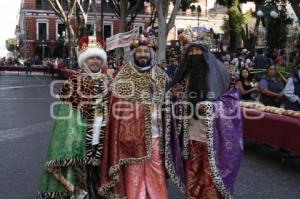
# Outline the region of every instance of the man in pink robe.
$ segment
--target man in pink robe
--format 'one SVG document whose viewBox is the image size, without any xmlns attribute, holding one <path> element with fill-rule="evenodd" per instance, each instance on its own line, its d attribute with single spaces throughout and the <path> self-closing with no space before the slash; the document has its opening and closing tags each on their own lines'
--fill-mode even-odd
<svg viewBox="0 0 300 199">
<path fill-rule="evenodd" d="M 163 147 L 161 139 L 162 137 L 162 128 L 161 113 L 159 108 L 163 102 L 167 78 L 163 70 L 155 64 L 154 45 L 153 41 L 142 35 L 132 43 L 132 57 L 116 76 L 111 85 L 111 93 L 109 109 L 109 118 L 105 135 L 105 141 L 102 161 L 100 165 L 101 171 L 99 193 L 108 198 L 148 199 L 167 199 L 167 194 L 166 181 L 164 165 L 161 156 Z"/>
</svg>

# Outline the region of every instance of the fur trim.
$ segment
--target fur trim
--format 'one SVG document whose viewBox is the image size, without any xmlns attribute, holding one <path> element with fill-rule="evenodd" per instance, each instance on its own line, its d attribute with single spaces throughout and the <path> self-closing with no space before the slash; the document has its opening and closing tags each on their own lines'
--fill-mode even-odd
<svg viewBox="0 0 300 199">
<path fill-rule="evenodd" d="M 51 192 L 43 193 L 37 192 L 37 197 L 41 199 L 51 199 L 62 198 L 69 197 L 73 194 L 66 192 L 68 191 L 63 191 L 65 192 Z"/>
<path fill-rule="evenodd" d="M 89 48 L 87 49 L 81 53 L 78 54 L 78 63 L 80 67 L 86 59 L 93 56 L 98 56 L 102 59 L 104 64 L 107 62 L 107 55 L 105 51 L 103 50 L 105 49 L 97 48 Z"/>
</svg>

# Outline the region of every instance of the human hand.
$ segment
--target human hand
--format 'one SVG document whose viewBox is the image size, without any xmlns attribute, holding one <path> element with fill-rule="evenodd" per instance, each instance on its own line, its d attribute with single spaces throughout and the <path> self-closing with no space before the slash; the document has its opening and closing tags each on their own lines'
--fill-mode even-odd
<svg viewBox="0 0 300 199">
<path fill-rule="evenodd" d="M 253 87 L 252 90 L 252 92 L 259 92 L 259 88 L 257 87 Z"/>
<path fill-rule="evenodd" d="M 281 92 L 278 97 L 280 99 L 282 99 L 284 96 L 283 92 L 282 94 Z"/>
<path fill-rule="evenodd" d="M 178 83 L 173 87 L 172 92 L 173 96 L 174 96 L 178 97 L 179 95 L 183 90 L 183 86 L 180 84 Z"/>
<path fill-rule="evenodd" d="M 200 103 L 201 104 L 198 103 L 196 107 L 198 111 L 198 115 L 200 116 L 204 116 L 206 112 L 205 109 L 205 105 Z"/>
</svg>

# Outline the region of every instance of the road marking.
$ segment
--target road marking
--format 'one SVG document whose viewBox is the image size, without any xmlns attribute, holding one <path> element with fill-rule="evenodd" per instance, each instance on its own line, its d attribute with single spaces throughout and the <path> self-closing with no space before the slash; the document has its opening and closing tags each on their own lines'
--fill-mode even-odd
<svg viewBox="0 0 300 199">
<path fill-rule="evenodd" d="M 1 84 L 2 83 L 9 82 L 17 82 L 30 81 L 34 81 L 34 79 L 24 78 L 13 79 L 9 79 L 5 78 L 6 79 L 2 78 L 4 79 L 0 79 Z"/>
<path fill-rule="evenodd" d="M 4 87 L 0 87 L 0 90 L 5 90 L 14 89 L 25 88 L 29 88 L 44 87 L 49 87 L 49 84 L 45 84 L 41 85 L 34 85 L 20 86 L 14 86 Z"/>
<path fill-rule="evenodd" d="M 38 133 L 40 133 L 46 131 L 51 131 L 52 128 L 51 127 L 52 122 L 48 121 L 49 122 L 45 122 L 37 123 L 23 127 L 17 128 L 8 129 L 4 130 L 0 130 L 0 142 L 3 142 L 9 140 L 25 137 Z"/>
<path fill-rule="evenodd" d="M 0 98 L 0 101 L 5 100 L 47 100 L 56 99 L 52 97 L 46 97 L 44 98 Z"/>
</svg>

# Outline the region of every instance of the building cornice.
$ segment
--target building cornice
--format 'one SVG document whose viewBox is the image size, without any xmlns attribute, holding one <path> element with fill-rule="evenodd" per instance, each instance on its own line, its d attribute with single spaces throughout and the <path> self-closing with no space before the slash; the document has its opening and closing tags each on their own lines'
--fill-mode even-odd
<svg viewBox="0 0 300 199">
<path fill-rule="evenodd" d="M 34 14 L 32 13 L 43 14 L 47 14 L 55 16 L 55 15 L 54 11 L 48 10 L 43 10 L 27 9 L 21 9 L 21 12 L 29 13 Z M 138 14 L 137 17 L 142 18 L 149 18 L 152 16 L 148 14 Z M 92 16 L 97 17 L 95 16 L 100 16 L 100 12 L 92 12 L 87 16 Z M 115 14 L 114 13 L 110 13 L 104 12 L 103 14 L 106 16 L 115 16 Z"/>
</svg>

